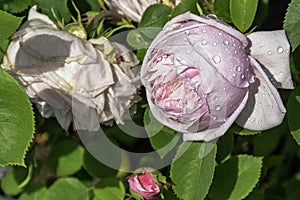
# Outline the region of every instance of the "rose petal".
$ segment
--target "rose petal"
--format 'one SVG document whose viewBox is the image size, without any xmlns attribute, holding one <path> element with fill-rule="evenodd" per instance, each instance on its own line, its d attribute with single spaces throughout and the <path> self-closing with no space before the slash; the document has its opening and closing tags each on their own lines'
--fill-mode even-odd
<svg viewBox="0 0 300 200">
<path fill-rule="evenodd" d="M 290 46 L 285 34 L 284 29 L 279 31 L 274 31 L 256 32 L 252 33 L 247 37 L 251 40 L 252 44 L 250 48 L 251 52 L 251 56 L 252 56 L 261 64 L 263 69 L 269 77 L 276 88 L 294 89 L 290 71 L 289 56 L 290 50 Z"/>
<path fill-rule="evenodd" d="M 183 136 L 183 140 L 186 141 L 198 141 L 202 140 L 207 142 L 215 139 L 225 134 L 225 133 L 233 123 L 239 115 L 240 113 L 244 108 L 246 104 L 248 98 L 248 94 L 247 92 L 243 100 L 239 106 L 226 121 L 221 126 L 214 128 L 204 130 L 198 133 L 184 133 Z"/>
<path fill-rule="evenodd" d="M 265 73 L 259 64 L 254 58 L 250 58 L 252 63 L 254 66 L 254 71 L 257 78 L 255 82 L 250 86 L 249 97 L 248 101 L 246 106 L 239 116 L 236 121 L 238 125 L 251 130 L 264 130 L 272 128 L 280 124 L 285 116 L 286 110 L 283 104 L 278 92 Z"/>
</svg>

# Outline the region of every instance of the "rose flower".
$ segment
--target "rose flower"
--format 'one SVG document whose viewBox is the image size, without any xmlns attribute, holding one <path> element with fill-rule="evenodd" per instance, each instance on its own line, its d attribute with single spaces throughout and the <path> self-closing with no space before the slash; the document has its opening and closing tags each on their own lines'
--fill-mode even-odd
<svg viewBox="0 0 300 200">
<path fill-rule="evenodd" d="M 276 88 L 293 88 L 289 67 L 289 44 L 283 30 L 251 33 L 248 38 L 213 15 L 203 16 L 197 16 L 188 12 L 176 17 L 166 24 L 162 31 L 156 37 L 149 48 L 142 65 L 141 74 L 142 83 L 146 88 L 148 102 L 154 117 L 167 126 L 183 133 L 184 140 L 200 140 L 209 141 L 223 135 L 234 122 L 243 127 L 252 130 L 264 130 L 280 125 L 285 115 L 286 111 L 279 94 Z"/>
<path fill-rule="evenodd" d="M 103 38 L 96 41 L 98 44 L 94 46 L 91 42 L 79 38 L 74 35 L 64 31 L 59 30 L 53 22 L 46 16 L 37 12 L 35 6 L 30 10 L 28 20 L 12 37 L 2 66 L 18 79 L 33 102 L 35 102 L 42 115 L 47 118 L 52 116 L 56 117 L 60 125 L 67 130 L 72 120 L 76 129 L 95 131 L 100 127 L 99 122 L 108 122 L 113 119 L 118 123 L 123 123 L 122 117 L 125 111 L 130 108 L 137 99 L 136 92 L 139 85 L 139 75 L 131 69 L 138 64 L 137 58 L 123 45 L 116 43 L 110 43 Z"/>
</svg>

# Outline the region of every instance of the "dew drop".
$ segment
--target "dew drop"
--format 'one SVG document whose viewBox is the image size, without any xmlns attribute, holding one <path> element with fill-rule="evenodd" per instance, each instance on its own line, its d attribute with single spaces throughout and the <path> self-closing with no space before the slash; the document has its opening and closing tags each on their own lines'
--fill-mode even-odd
<svg viewBox="0 0 300 200">
<path fill-rule="evenodd" d="M 216 107 L 215 105 L 215 109 L 218 111 L 222 110 L 221 109 L 221 106 L 217 105 Z"/>
<path fill-rule="evenodd" d="M 236 44 L 234 43 L 231 45 L 234 47 L 236 47 Z"/>
<path fill-rule="evenodd" d="M 229 41 L 226 40 L 222 43 L 224 43 L 224 45 L 229 45 Z"/>
<path fill-rule="evenodd" d="M 235 49 L 234 54 L 237 54 L 237 51 Z"/>
<path fill-rule="evenodd" d="M 259 124 L 259 121 L 254 122 L 257 124 Z"/>
<path fill-rule="evenodd" d="M 215 46 L 217 46 L 217 43 L 215 42 L 212 44 Z"/>
<path fill-rule="evenodd" d="M 186 52 L 189 54 L 192 52 L 189 50 Z"/>
<path fill-rule="evenodd" d="M 208 31 L 204 29 L 204 30 L 201 31 L 204 33 L 206 33 Z"/>
<path fill-rule="evenodd" d="M 220 100 L 218 99 L 220 98 L 216 96 L 214 99 L 216 101 Z"/>
<path fill-rule="evenodd" d="M 190 35 L 190 31 L 188 30 L 186 30 L 185 33 L 188 37 Z"/>
<path fill-rule="evenodd" d="M 260 49 L 263 50 L 264 48 L 264 46 L 260 46 Z"/>
<path fill-rule="evenodd" d="M 280 76 L 283 76 L 284 74 L 281 70 L 279 73 Z"/>
<path fill-rule="evenodd" d="M 236 69 L 237 72 L 240 72 L 241 71 L 241 67 L 239 66 L 237 66 Z"/>
<path fill-rule="evenodd" d="M 213 121 L 214 120 L 217 120 L 217 116 L 212 116 Z"/>
<path fill-rule="evenodd" d="M 223 91 L 226 91 L 226 88 L 223 88 Z"/>
<path fill-rule="evenodd" d="M 282 54 L 284 51 L 285 50 L 281 47 L 278 47 L 277 50 L 278 54 Z"/>
<path fill-rule="evenodd" d="M 200 43 L 203 45 L 207 45 L 207 41 L 205 40 L 204 40 Z"/>
<path fill-rule="evenodd" d="M 242 75 L 241 78 L 244 79 L 245 77 L 245 75 Z"/>
<path fill-rule="evenodd" d="M 236 73 L 232 73 L 231 76 L 235 78 L 236 77 Z"/>
<path fill-rule="evenodd" d="M 267 54 L 270 55 L 272 54 L 271 51 L 268 51 Z"/>
<path fill-rule="evenodd" d="M 219 35 L 222 36 L 224 34 L 221 32 L 219 32 Z"/>
<path fill-rule="evenodd" d="M 177 48 L 177 51 L 180 51 L 180 48 Z"/>
<path fill-rule="evenodd" d="M 215 64 L 217 64 L 221 62 L 221 57 L 217 55 L 214 55 L 216 56 L 212 56 L 214 57 L 212 58 Z"/>
</svg>

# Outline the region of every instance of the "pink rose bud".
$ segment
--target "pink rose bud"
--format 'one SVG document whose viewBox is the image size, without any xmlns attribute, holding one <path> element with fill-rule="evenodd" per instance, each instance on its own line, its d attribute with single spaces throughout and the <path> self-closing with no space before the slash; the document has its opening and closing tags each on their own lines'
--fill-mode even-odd
<svg viewBox="0 0 300 200">
<path fill-rule="evenodd" d="M 283 31 L 261 32 L 250 34 L 248 38 L 213 15 L 205 16 L 197 16 L 190 13 L 185 13 L 168 22 L 152 43 L 144 59 L 141 71 L 142 82 L 146 88 L 149 105 L 153 115 L 163 124 L 180 132 L 184 133 L 184 140 L 199 140 L 210 141 L 224 134 L 234 121 L 246 128 L 254 130 L 263 130 L 271 128 L 281 123 L 286 111 L 275 87 L 288 88 L 293 88 L 289 68 L 289 44 Z"/>
<path fill-rule="evenodd" d="M 145 173 L 141 175 L 137 175 L 131 176 L 128 180 L 130 188 L 131 189 L 142 196 L 146 199 L 151 199 L 156 195 L 160 193 L 160 188 L 159 183 L 156 182 L 150 172 L 145 172 Z"/>
</svg>

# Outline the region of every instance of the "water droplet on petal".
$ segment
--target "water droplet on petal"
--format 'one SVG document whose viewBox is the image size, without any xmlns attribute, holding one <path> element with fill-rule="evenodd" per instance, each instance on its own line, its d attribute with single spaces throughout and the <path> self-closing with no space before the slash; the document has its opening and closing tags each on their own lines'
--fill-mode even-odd
<svg viewBox="0 0 300 200">
<path fill-rule="evenodd" d="M 232 73 L 231 76 L 235 78 L 236 77 L 236 73 Z"/>
<path fill-rule="evenodd" d="M 234 47 L 236 47 L 236 44 L 234 43 L 231 45 Z"/>
<path fill-rule="evenodd" d="M 217 16 L 213 14 L 209 14 L 206 16 L 212 19 L 217 19 Z"/>
<path fill-rule="evenodd" d="M 273 53 L 270 51 L 268 51 L 267 54 L 270 55 Z"/>
<path fill-rule="evenodd" d="M 214 120 L 217 120 L 217 116 L 212 116 L 213 121 Z"/>
<path fill-rule="evenodd" d="M 217 46 L 217 43 L 215 42 L 212 44 L 215 46 Z"/>
<path fill-rule="evenodd" d="M 245 75 L 242 75 L 241 78 L 244 79 L 245 77 Z"/>
<path fill-rule="evenodd" d="M 177 48 L 177 51 L 180 51 L 180 48 Z"/>
<path fill-rule="evenodd" d="M 217 105 L 215 107 L 216 111 L 220 111 L 221 110 L 221 106 Z"/>
<path fill-rule="evenodd" d="M 285 74 L 281 71 L 280 70 L 279 75 L 283 76 Z"/>
<path fill-rule="evenodd" d="M 204 29 L 204 30 L 201 31 L 204 33 L 206 33 L 208 31 Z"/>
<path fill-rule="evenodd" d="M 278 53 L 281 54 L 285 51 L 284 50 L 282 47 L 278 47 L 277 50 Z"/>
<path fill-rule="evenodd" d="M 222 36 L 224 34 L 221 32 L 219 32 L 219 35 Z"/>
<path fill-rule="evenodd" d="M 221 62 L 221 57 L 217 55 L 214 55 L 216 56 L 212 56 L 214 57 L 212 58 L 215 64 L 217 64 Z"/>
<path fill-rule="evenodd" d="M 235 49 L 234 53 L 237 54 L 237 51 Z"/>
<path fill-rule="evenodd" d="M 224 43 L 224 45 L 229 45 L 229 41 L 226 40 L 222 43 Z"/>
<path fill-rule="evenodd" d="M 192 52 L 189 50 L 186 52 L 189 54 Z"/>
<path fill-rule="evenodd" d="M 237 66 L 236 69 L 237 72 L 240 72 L 241 71 L 241 67 L 239 66 Z"/>
<path fill-rule="evenodd" d="M 185 33 L 187 36 L 190 35 L 190 31 L 188 30 L 186 30 Z"/>
<path fill-rule="evenodd" d="M 220 100 L 218 99 L 220 98 L 216 96 L 214 99 L 216 101 Z"/>
<path fill-rule="evenodd" d="M 207 41 L 205 40 L 204 40 L 200 43 L 203 45 L 207 45 Z"/>
<path fill-rule="evenodd" d="M 226 88 L 223 88 L 223 91 L 226 91 Z"/>
<path fill-rule="evenodd" d="M 264 48 L 264 46 L 260 46 L 260 49 L 263 50 Z"/>
</svg>

